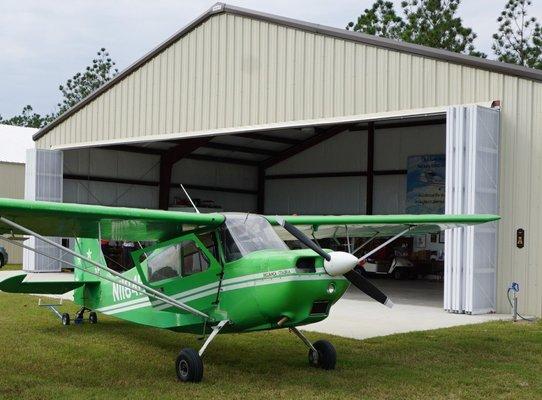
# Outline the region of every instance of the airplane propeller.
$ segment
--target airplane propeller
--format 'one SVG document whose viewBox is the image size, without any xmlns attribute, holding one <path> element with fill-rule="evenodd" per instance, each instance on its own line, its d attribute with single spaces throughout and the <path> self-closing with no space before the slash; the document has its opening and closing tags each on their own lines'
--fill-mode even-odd
<svg viewBox="0 0 542 400">
<path fill-rule="evenodd" d="M 293 225 L 289 223 L 282 218 L 277 218 L 277 222 L 287 231 L 305 245 L 324 258 L 324 268 L 327 273 L 332 276 L 342 275 L 361 291 L 380 303 L 390 308 L 393 307 L 393 302 L 389 299 L 387 295 L 380 290 L 358 271 L 355 268 L 362 259 L 358 259 L 352 254 L 345 252 L 336 251 L 329 253 L 325 252 L 321 247 Z"/>
</svg>

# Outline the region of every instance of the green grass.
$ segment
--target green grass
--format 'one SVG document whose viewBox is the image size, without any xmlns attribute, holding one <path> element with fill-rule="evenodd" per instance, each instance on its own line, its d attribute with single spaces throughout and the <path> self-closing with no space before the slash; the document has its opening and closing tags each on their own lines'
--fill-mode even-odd
<svg viewBox="0 0 542 400">
<path fill-rule="evenodd" d="M 21 269 L 21 265 L 19 264 L 7 264 L 1 268 L 0 271 L 13 270 L 19 270 Z"/>
<path fill-rule="evenodd" d="M 306 334 L 312 340 L 325 338 L 333 342 L 338 352 L 338 365 L 335 371 L 321 371 L 308 366 L 306 350 L 299 340 L 286 331 L 263 332 L 254 334 L 218 336 L 208 349 L 204 359 L 205 371 L 204 380 L 199 384 L 181 384 L 175 380 L 174 359 L 182 347 L 200 348 L 201 343 L 194 336 L 174 333 L 130 324 L 100 315 L 100 322 L 96 325 L 62 327 L 48 310 L 38 308 L 36 296 L 0 293 L 0 399 L 104 398 L 109 399 L 180 399 L 227 398 L 248 399 L 263 398 L 286 399 L 464 399 L 481 398 L 504 399 L 527 399 L 542 398 L 542 324 L 497 322 L 424 332 L 397 335 L 360 341 L 313 333 Z M 73 313 L 75 306 L 68 302 L 63 308 Z"/>
</svg>

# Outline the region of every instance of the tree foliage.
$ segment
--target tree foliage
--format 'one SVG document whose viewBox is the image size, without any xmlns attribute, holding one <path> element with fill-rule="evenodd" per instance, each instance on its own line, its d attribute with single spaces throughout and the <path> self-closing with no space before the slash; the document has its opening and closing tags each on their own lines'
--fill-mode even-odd
<svg viewBox="0 0 542 400">
<path fill-rule="evenodd" d="M 359 16 L 356 23 L 350 22 L 346 27 L 347 30 L 353 29 L 352 30 L 378 36 L 394 39 L 401 39 L 405 27 L 405 23 L 401 17 L 396 14 L 393 3 L 392 1 L 377 0 L 370 9 L 365 9 L 364 13 Z"/>
<path fill-rule="evenodd" d="M 72 78 L 67 80 L 65 84 L 59 86 L 62 96 L 61 102 L 57 104 L 58 111 L 46 115 L 42 115 L 35 113 L 31 105 L 25 106 L 20 114 L 7 119 L 0 117 L 0 123 L 4 124 L 28 127 L 41 128 L 48 124 L 68 110 L 114 77 L 119 72 L 105 48 L 101 48 L 97 53 L 97 57 L 92 60 L 92 64 L 86 67 L 84 71 L 76 73 Z"/>
<path fill-rule="evenodd" d="M 76 73 L 72 78 L 67 80 L 65 84 L 58 87 L 62 94 L 62 102 L 58 104 L 59 110 L 57 116 L 62 114 L 110 80 L 119 72 L 115 67 L 115 62 L 113 62 L 105 48 L 101 48 L 97 53 L 97 57 L 92 60 L 92 64 L 86 67 L 85 71 Z"/>
<path fill-rule="evenodd" d="M 54 119 L 54 115 L 47 115 L 43 116 L 37 113 L 35 113 L 31 105 L 27 105 L 22 110 L 21 114 L 14 116 L 8 119 L 4 119 L 1 115 L 0 118 L 0 124 L 11 125 L 25 127 L 40 128 L 44 126 L 50 122 Z"/>
<path fill-rule="evenodd" d="M 498 32 L 493 35 L 494 42 L 492 48 L 499 61 L 520 65 L 533 68 L 542 69 L 542 29 L 540 24 L 535 17 L 528 17 L 528 7 L 533 3 L 529 0 L 508 0 L 503 11 L 497 20 L 499 24 Z"/>
<path fill-rule="evenodd" d="M 462 0 L 408 0 L 401 3 L 402 12 L 403 16 L 398 16 L 391 1 L 377 0 L 370 9 L 366 9 L 358 18 L 357 23 L 350 22 L 347 28 L 370 34 L 451 51 L 485 57 L 483 53 L 475 51 L 474 42 L 477 36 L 472 29 L 464 26 L 461 19 L 456 14 Z"/>
</svg>

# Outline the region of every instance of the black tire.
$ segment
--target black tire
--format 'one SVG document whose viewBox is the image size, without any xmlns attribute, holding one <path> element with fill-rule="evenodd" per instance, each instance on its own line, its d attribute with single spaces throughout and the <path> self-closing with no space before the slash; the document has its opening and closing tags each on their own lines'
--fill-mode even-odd
<svg viewBox="0 0 542 400">
<path fill-rule="evenodd" d="M 394 279 L 398 280 L 402 280 L 404 276 L 403 271 L 401 269 L 397 268 L 395 270 L 394 268 L 393 275 Z"/>
<path fill-rule="evenodd" d="M 0 268 L 1 268 L 5 265 L 4 262 L 4 257 L 1 253 L 0 256 Z"/>
<path fill-rule="evenodd" d="M 184 382 L 201 382 L 203 375 L 203 362 L 197 351 L 190 348 L 186 348 L 182 349 L 178 357 L 177 356 L 175 367 L 178 380 Z"/>
<path fill-rule="evenodd" d="M 64 313 L 63 315 L 62 313 L 62 325 L 66 326 L 70 325 L 70 315 L 68 313 Z"/>
<path fill-rule="evenodd" d="M 326 370 L 330 370 L 335 369 L 336 363 L 336 351 L 333 345 L 329 342 L 325 340 L 320 340 L 313 343 L 314 348 L 316 349 L 318 354 L 316 355 L 312 349 L 309 349 L 309 363 L 314 366 Z"/>
<path fill-rule="evenodd" d="M 89 315 L 88 319 L 90 324 L 97 324 L 98 322 L 98 320 L 96 312 L 90 312 Z"/>
</svg>

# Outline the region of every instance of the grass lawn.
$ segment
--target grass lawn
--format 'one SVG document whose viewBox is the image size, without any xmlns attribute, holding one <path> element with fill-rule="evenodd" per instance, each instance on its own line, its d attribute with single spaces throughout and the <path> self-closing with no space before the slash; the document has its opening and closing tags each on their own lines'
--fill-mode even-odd
<svg viewBox="0 0 542 400">
<path fill-rule="evenodd" d="M 1 271 L 12 270 L 17 270 L 21 269 L 21 265 L 19 264 L 6 264 L 5 266 L 0 269 L 0 273 Z"/>
<path fill-rule="evenodd" d="M 424 332 L 404 334 L 359 341 L 315 333 L 306 334 L 312 341 L 323 337 L 335 344 L 338 354 L 337 370 L 328 372 L 308 367 L 307 351 L 300 341 L 286 331 L 263 332 L 254 334 L 218 336 L 206 351 L 204 381 L 199 384 L 182 384 L 175 381 L 174 360 L 182 347 L 200 348 L 201 343 L 194 336 L 169 332 L 126 323 L 100 315 L 99 324 L 63 327 L 48 310 L 38 308 L 36 296 L 0 293 L 0 399 L 96 398 L 119 399 L 175 399 L 228 398 L 251 399 L 259 398 L 312 399 L 458 399 L 491 398 L 542 399 L 542 324 L 497 322 Z M 75 306 L 69 302 L 63 307 L 71 312 L 75 311 Z"/>
</svg>

